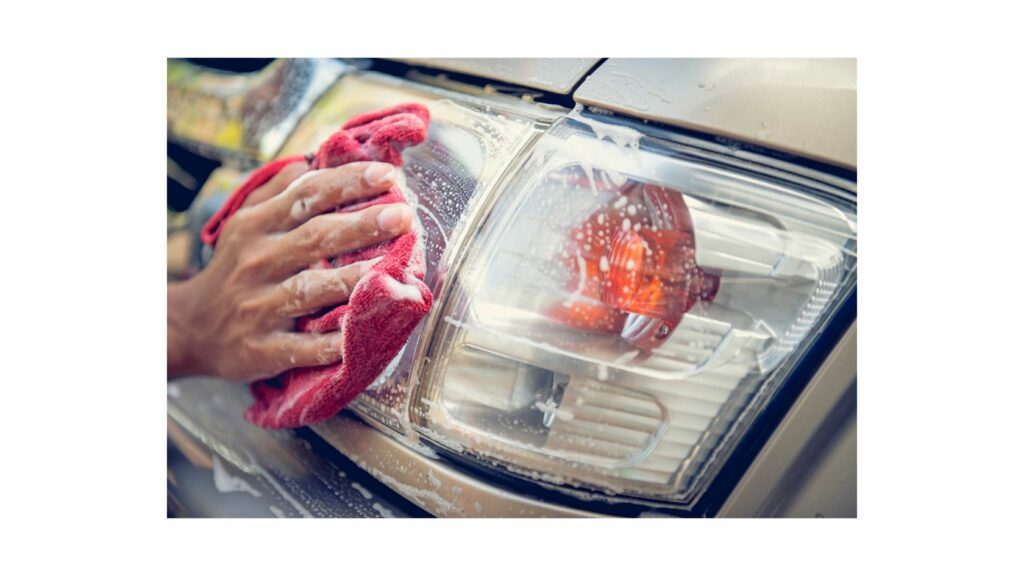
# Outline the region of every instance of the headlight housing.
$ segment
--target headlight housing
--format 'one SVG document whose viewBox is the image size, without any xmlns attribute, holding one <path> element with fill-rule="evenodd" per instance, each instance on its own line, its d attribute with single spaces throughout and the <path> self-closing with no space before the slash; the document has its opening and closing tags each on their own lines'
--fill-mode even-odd
<svg viewBox="0 0 1024 576">
<path fill-rule="evenodd" d="M 694 145 L 675 134 L 574 111 L 569 113 L 498 97 L 466 95 L 368 72 L 345 75 L 311 111 L 281 153 L 304 153 L 351 116 L 404 101 L 418 101 L 430 107 L 432 119 L 428 142 L 405 152 L 404 185 L 424 227 L 427 249 L 427 282 L 435 296 L 435 307 L 398 358 L 350 407 L 367 422 L 413 446 L 425 438 L 438 450 L 550 487 L 622 500 L 689 508 L 713 480 L 742 437 L 856 285 L 856 199 L 829 179 L 743 160 L 737 152 L 708 144 Z"/>
</svg>

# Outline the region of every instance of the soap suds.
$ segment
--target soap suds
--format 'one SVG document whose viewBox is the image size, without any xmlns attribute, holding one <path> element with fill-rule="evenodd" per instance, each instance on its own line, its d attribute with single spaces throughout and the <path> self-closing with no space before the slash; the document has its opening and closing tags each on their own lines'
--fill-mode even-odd
<svg viewBox="0 0 1024 576">
<path fill-rule="evenodd" d="M 621 355 L 612 362 L 617 365 L 622 365 L 627 363 L 633 360 L 639 355 L 640 351 L 638 350 L 632 350 Z"/>
<path fill-rule="evenodd" d="M 294 220 L 302 219 L 309 214 L 309 206 L 317 202 L 320 198 L 319 194 L 315 194 L 311 197 L 307 198 L 300 198 L 293 203 L 290 211 L 290 215 Z M 295 180 L 280 194 L 285 195 L 289 194 L 307 180 L 317 174 L 318 171 L 310 171 L 303 174 Z"/>
<path fill-rule="evenodd" d="M 639 148 L 639 143 L 642 136 L 640 132 L 632 128 L 598 121 L 582 116 L 578 116 L 573 119 L 589 126 L 598 140 L 607 140 L 620 147 L 636 150 Z"/>
<path fill-rule="evenodd" d="M 383 275 L 382 280 L 393 300 L 405 300 L 417 302 L 422 302 L 422 295 L 418 289 L 414 286 L 401 283 L 392 277 L 387 275 Z"/>
<path fill-rule="evenodd" d="M 375 502 L 372 507 L 384 518 L 394 518 L 395 516 L 391 511 L 380 504 Z"/>
<path fill-rule="evenodd" d="M 578 251 L 576 257 L 579 278 L 578 281 L 577 288 L 563 304 L 565 307 L 570 307 L 575 303 L 576 299 L 582 296 L 587 280 L 587 270 L 586 261 Z"/>
<path fill-rule="evenodd" d="M 213 465 L 213 478 L 215 487 L 217 491 L 222 493 L 239 492 L 245 492 L 250 494 L 255 497 L 260 497 L 261 493 L 244 480 L 230 475 L 217 455 L 213 455 L 212 459 Z"/>
<path fill-rule="evenodd" d="M 373 496 L 371 492 L 357 482 L 351 482 L 352 489 L 353 488 L 360 492 L 364 498 L 368 499 L 372 499 Z"/>
</svg>

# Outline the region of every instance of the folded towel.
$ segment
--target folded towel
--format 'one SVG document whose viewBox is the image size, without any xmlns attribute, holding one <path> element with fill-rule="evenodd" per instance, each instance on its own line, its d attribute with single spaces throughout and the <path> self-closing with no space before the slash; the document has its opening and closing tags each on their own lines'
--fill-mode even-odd
<svg viewBox="0 0 1024 576">
<path fill-rule="evenodd" d="M 321 333 L 339 330 L 343 333 L 343 360 L 340 364 L 291 370 L 272 380 L 253 383 L 250 389 L 256 400 L 244 415 L 249 421 L 266 428 L 298 427 L 331 418 L 378 377 L 406 343 L 411 333 L 432 306 L 432 294 L 423 281 L 425 273 L 425 253 L 418 226 L 411 231 L 388 242 L 320 262 L 320 266 L 340 267 L 358 261 L 382 257 L 354 287 L 348 302 L 317 315 L 299 319 L 297 329 L 307 332 Z M 421 143 L 426 137 L 430 112 L 420 104 L 408 103 L 354 118 L 329 137 L 312 157 L 292 156 L 271 162 L 254 172 L 204 228 L 202 240 L 211 246 L 215 244 L 225 221 L 239 208 L 250 193 L 269 180 L 286 165 L 298 161 L 308 161 L 312 169 L 327 168 L 358 161 L 381 161 L 402 166 L 401 149 Z M 396 185 L 384 194 L 369 201 L 341 208 L 338 212 L 349 212 L 377 204 L 406 202 L 402 192 Z"/>
</svg>

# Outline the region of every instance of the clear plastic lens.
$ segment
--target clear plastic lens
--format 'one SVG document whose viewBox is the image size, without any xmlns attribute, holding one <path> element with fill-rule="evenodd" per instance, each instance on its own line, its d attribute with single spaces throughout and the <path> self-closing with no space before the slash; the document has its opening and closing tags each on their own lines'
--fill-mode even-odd
<svg viewBox="0 0 1024 576">
<path fill-rule="evenodd" d="M 723 451 L 785 374 L 787 363 L 821 324 L 843 287 L 855 281 L 856 205 L 797 187 L 701 162 L 632 129 L 603 124 L 574 114 L 554 126 L 536 143 L 525 165 L 506 186 L 485 227 L 472 244 L 431 345 L 424 380 L 412 405 L 413 421 L 422 434 L 518 472 L 550 482 L 603 488 L 614 493 L 686 500 L 711 477 Z"/>
<path fill-rule="evenodd" d="M 431 116 L 428 139 L 403 153 L 402 185 L 423 229 L 427 261 L 426 282 L 437 298 L 457 240 L 478 203 L 495 184 L 499 175 L 538 131 L 533 116 L 504 108 L 498 103 L 485 103 L 470 97 L 418 85 L 371 73 L 354 73 L 344 77 L 320 100 L 287 143 L 282 154 L 307 153 L 351 117 L 404 102 L 417 102 L 428 106 Z M 412 335 L 404 350 L 373 385 L 352 404 L 356 411 L 399 432 L 406 432 L 407 408 L 417 347 L 424 327 L 432 322 L 429 317 Z"/>
</svg>

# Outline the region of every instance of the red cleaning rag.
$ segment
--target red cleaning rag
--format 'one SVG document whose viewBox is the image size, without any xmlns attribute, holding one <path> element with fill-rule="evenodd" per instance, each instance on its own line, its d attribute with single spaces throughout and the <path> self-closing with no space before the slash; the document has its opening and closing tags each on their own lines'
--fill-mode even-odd
<svg viewBox="0 0 1024 576">
<path fill-rule="evenodd" d="M 321 266 L 339 267 L 358 261 L 382 257 L 355 286 L 347 303 L 299 320 L 297 328 L 306 332 L 321 333 L 339 330 L 343 333 L 343 361 L 335 365 L 290 370 L 273 380 L 252 383 L 251 388 L 255 401 L 244 414 L 250 422 L 266 428 L 298 427 L 328 419 L 337 413 L 377 378 L 405 344 L 418 322 L 427 314 L 432 304 L 432 294 L 423 281 L 425 270 L 425 253 L 419 230 L 412 231 L 386 243 L 339 256 Z M 409 103 L 353 118 L 324 142 L 311 160 L 311 169 L 327 168 L 358 161 L 381 161 L 402 166 L 401 149 L 421 143 L 426 137 L 430 112 L 420 104 Z M 268 181 L 288 163 L 307 160 L 302 155 L 272 161 L 254 172 L 204 228 L 202 238 L 205 243 L 214 246 L 226 220 L 237 210 L 252 191 Z M 406 202 L 402 192 L 396 186 L 370 201 L 340 208 L 338 212 L 349 212 L 377 204 Z"/>
</svg>

